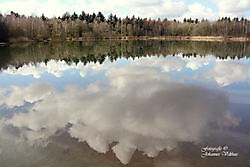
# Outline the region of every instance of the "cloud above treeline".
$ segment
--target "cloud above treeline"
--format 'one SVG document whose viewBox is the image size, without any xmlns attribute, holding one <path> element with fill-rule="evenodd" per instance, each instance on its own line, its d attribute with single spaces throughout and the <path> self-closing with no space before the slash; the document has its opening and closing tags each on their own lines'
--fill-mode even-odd
<svg viewBox="0 0 250 167">
<path fill-rule="evenodd" d="M 107 16 L 108 14 L 112 13 L 116 14 L 121 17 L 130 16 L 134 15 L 142 17 L 155 18 L 183 19 L 185 17 L 200 18 L 198 19 L 206 18 L 212 20 L 214 20 L 224 16 L 239 17 L 243 16 L 249 18 L 250 14 L 250 0 L 222 0 L 218 1 L 212 0 L 208 0 L 203 3 L 201 1 L 195 2 L 191 2 L 187 0 L 123 0 L 119 1 L 115 0 L 90 0 L 92 1 L 84 0 L 48 0 L 44 1 L 32 0 L 4 0 L 0 2 L 0 12 L 4 13 L 12 11 L 27 15 L 34 15 L 41 16 L 43 12 L 47 17 L 60 16 L 67 11 L 71 13 L 75 12 L 79 14 L 83 11 L 90 13 L 101 11 Z"/>
</svg>

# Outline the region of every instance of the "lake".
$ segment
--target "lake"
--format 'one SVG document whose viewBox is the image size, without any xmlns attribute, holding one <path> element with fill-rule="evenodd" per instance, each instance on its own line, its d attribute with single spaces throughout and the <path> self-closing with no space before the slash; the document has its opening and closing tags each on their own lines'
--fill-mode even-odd
<svg viewBox="0 0 250 167">
<path fill-rule="evenodd" d="M 40 43 L 36 44 L 23 44 L 0 47 L 0 167 L 7 167 L 96 167 L 125 166 L 164 167 L 206 167 L 217 166 L 224 167 L 233 166 L 250 167 L 250 43 L 238 42 L 205 42 L 163 41 L 130 41 L 108 40 L 106 41 L 67 42 Z"/>
</svg>

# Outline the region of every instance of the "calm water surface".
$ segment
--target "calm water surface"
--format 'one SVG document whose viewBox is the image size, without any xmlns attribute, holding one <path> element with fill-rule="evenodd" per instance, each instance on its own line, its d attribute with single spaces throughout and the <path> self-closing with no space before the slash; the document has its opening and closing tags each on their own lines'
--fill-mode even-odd
<svg viewBox="0 0 250 167">
<path fill-rule="evenodd" d="M 121 166 L 192 167 L 229 166 L 250 167 L 250 43 L 185 42 L 141 41 L 93 41 L 91 42 L 32 44 L 19 45 L 0 48 L 0 167 L 74 167 Z"/>
</svg>

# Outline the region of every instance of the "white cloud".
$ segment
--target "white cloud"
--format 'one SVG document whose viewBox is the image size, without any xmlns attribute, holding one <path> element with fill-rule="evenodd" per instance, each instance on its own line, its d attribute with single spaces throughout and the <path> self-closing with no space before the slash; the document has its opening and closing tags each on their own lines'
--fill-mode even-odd
<svg viewBox="0 0 250 167">
<path fill-rule="evenodd" d="M 194 70 L 198 70 L 203 67 L 213 63 L 215 64 L 209 70 L 199 74 L 199 77 L 204 78 L 215 81 L 221 86 L 226 86 L 234 83 L 243 82 L 247 80 L 250 76 L 250 72 L 249 63 L 244 63 L 234 62 L 230 59 L 221 61 L 222 60 L 217 60 L 214 56 L 210 55 L 203 57 L 198 56 L 196 57 L 182 57 L 180 54 L 175 56 L 159 57 L 142 57 L 139 59 L 134 59 L 136 60 L 129 59 L 134 66 L 130 67 L 136 69 L 132 72 L 140 77 L 146 70 L 149 74 L 154 73 L 158 73 L 159 75 L 152 76 L 156 80 L 158 76 L 161 77 L 162 73 L 176 71 L 181 72 L 183 69 L 188 68 Z M 113 71 L 113 70 L 116 65 L 107 60 L 102 64 L 89 63 L 85 66 L 83 63 L 73 64 L 68 64 L 64 61 L 56 61 L 52 60 L 46 63 L 48 64 L 43 63 L 31 64 L 25 65 L 17 69 L 15 67 L 11 67 L 1 72 L 13 75 L 31 75 L 35 78 L 40 78 L 44 73 L 48 73 L 53 75 L 56 77 L 61 77 L 66 70 L 76 70 L 82 78 L 88 75 L 94 75 L 100 73 L 98 72 L 107 71 L 106 74 L 110 74 L 109 78 L 117 72 Z M 126 83 L 126 81 L 132 81 L 130 80 L 124 80 L 124 77 L 115 76 L 114 85 L 125 86 L 131 83 Z M 96 89 L 98 88 L 92 85 L 92 89 Z M 137 68 L 141 68 L 142 70 L 136 71 Z"/>
<path fill-rule="evenodd" d="M 139 6 L 131 9 L 129 13 L 134 14 L 142 17 L 146 17 L 159 18 L 157 17 L 164 18 L 174 18 L 182 16 L 183 13 L 187 10 L 186 6 L 183 1 L 174 2 L 170 0 L 164 0 L 160 3 L 158 3 L 154 5 L 143 6 Z"/>
<path fill-rule="evenodd" d="M 136 147 L 132 145 L 131 147 L 130 143 L 120 143 L 122 142 L 119 143 L 112 148 L 113 151 L 117 157 L 123 164 L 127 164 L 130 160 L 133 154 L 136 149 Z"/>
<path fill-rule="evenodd" d="M 228 102 L 228 98 L 224 93 L 217 90 L 212 90 L 196 86 L 187 86 L 181 83 L 176 82 L 169 77 L 161 73 L 154 67 L 141 67 L 134 64 L 130 64 L 124 67 L 112 67 L 106 74 L 106 79 L 102 80 L 106 85 L 94 83 L 87 88 L 83 88 L 71 86 L 62 91 L 53 90 L 43 91 L 40 93 L 39 87 L 44 87 L 43 85 L 33 86 L 37 89 L 31 89 L 32 86 L 25 88 L 8 89 L 8 93 L 3 94 L 5 101 L 13 101 L 16 94 L 26 94 L 30 98 L 37 94 L 32 101 L 37 101 L 29 111 L 25 113 L 19 113 L 8 119 L 5 122 L 21 129 L 22 136 L 33 144 L 37 140 L 46 139 L 55 133 L 58 129 L 63 128 L 70 122 L 72 125 L 69 130 L 70 135 L 80 141 L 85 141 L 94 149 L 99 152 L 104 153 L 108 151 L 111 143 L 115 142 L 119 143 L 111 149 L 122 163 L 127 164 L 132 156 L 135 150 L 141 151 L 150 157 L 156 157 L 160 151 L 165 149 L 170 150 L 176 147 L 178 142 L 199 142 L 201 138 L 209 132 L 209 126 L 212 122 L 220 127 L 237 125 L 239 120 L 233 116 L 229 110 Z M 24 98 L 17 103 L 13 103 L 19 105 Z"/>
<path fill-rule="evenodd" d="M 17 1 L 1 2 L 0 8 L 0 12 L 4 13 L 12 11 L 18 12 L 18 13 L 27 15 L 28 16 L 32 14 L 38 15 L 39 17 L 43 13 L 50 17 L 56 16 L 60 16 L 66 11 L 70 8 L 65 5 L 61 4 L 59 0 L 54 0 L 39 2 L 35 0 L 26 0 L 22 1 L 18 0 Z"/>
<path fill-rule="evenodd" d="M 235 17 L 240 17 L 244 16 L 249 18 L 249 14 L 248 17 L 245 13 L 250 11 L 250 1 L 248 0 L 218 0 L 210 0 L 213 2 L 218 6 L 218 10 L 219 10 L 217 15 L 220 17 L 226 17 L 224 16 Z"/>
<path fill-rule="evenodd" d="M 172 56 L 170 55 L 166 57 L 149 57 L 145 58 L 143 57 L 137 60 L 135 60 L 134 59 L 133 64 L 137 64 L 135 65 L 140 66 L 155 68 L 159 70 L 161 72 L 181 71 L 185 68 L 189 68 L 193 70 L 197 70 L 203 67 L 208 65 L 208 64 L 213 62 L 217 60 L 216 59 L 215 57 L 211 55 L 207 55 L 204 57 L 197 55 L 197 57 L 182 57 L 182 55 L 180 54 L 178 55 Z"/>
<path fill-rule="evenodd" d="M 41 16 L 43 12 L 45 15 L 49 17 L 60 16 L 67 11 L 71 13 L 76 12 L 80 14 L 81 12 L 82 11 L 89 12 L 89 13 L 101 11 L 107 14 L 111 12 L 112 12 L 107 4 L 105 4 L 99 1 L 95 0 L 90 2 L 89 4 L 87 0 L 78 1 L 74 0 L 71 1 L 67 1 L 67 3 L 63 3 L 62 1 L 58 0 L 50 0 L 42 1 L 30 0 L 26 0 L 20 1 L 22 0 L 16 0 L 18 1 L 1 2 L 0 8 L 0 12 L 4 13 L 12 11 L 18 12 L 18 13 L 27 15 L 28 16 L 33 14 L 34 15 Z"/>
<path fill-rule="evenodd" d="M 163 0 L 128 0 L 124 1 L 120 0 L 122 1 L 110 0 L 106 0 L 105 2 L 109 4 L 114 4 L 118 6 L 131 7 L 138 7 L 153 6 L 161 4 L 165 1 Z"/>
<path fill-rule="evenodd" d="M 191 69 L 193 70 L 197 70 L 205 66 L 206 66 L 211 63 L 215 61 L 217 59 L 213 56 L 211 55 L 207 55 L 204 57 L 200 57 L 199 55 L 196 57 L 188 57 L 188 58 L 186 57 L 182 58 L 186 63 L 186 67 Z"/>
<path fill-rule="evenodd" d="M 29 102 L 32 103 L 40 100 L 50 94 L 51 87 L 50 85 L 42 84 L 37 84 L 35 85 L 29 85 L 28 87 L 24 87 L 12 86 L 6 89 L 2 88 L 0 88 L 0 96 L 1 100 L 0 101 L 0 105 L 3 104 L 7 105 L 9 107 L 20 106 L 24 105 L 25 102 Z M 8 98 L 4 98 L 7 94 L 8 96 Z M 7 93 L 12 92 L 11 94 L 8 95 L 9 94 Z"/>
<path fill-rule="evenodd" d="M 84 11 L 89 13 L 101 11 L 106 15 L 110 13 L 114 13 L 119 15 L 123 17 L 127 15 L 134 15 L 142 17 L 151 17 L 155 18 L 160 17 L 174 17 L 181 16 L 186 9 L 186 7 L 183 1 L 176 2 L 171 0 L 159 0 L 149 1 L 135 0 L 137 1 L 132 0 L 124 1 L 106 0 L 102 1 L 94 0 L 89 2 L 86 0 L 77 0 L 65 1 L 68 3 L 64 3 L 59 0 L 48 0 L 44 1 L 28 0 L 22 0 L 24 1 L 17 0 L 19 1 L 1 2 L 0 8 L 0 12 L 4 13 L 12 11 L 19 12 L 17 13 L 28 15 L 34 14 L 40 16 L 43 12 L 47 16 L 51 17 L 56 16 L 60 16 L 67 11 L 72 12 L 74 11 L 78 13 Z"/>
<path fill-rule="evenodd" d="M 114 65 L 110 62 L 106 61 L 102 64 L 100 64 L 92 62 L 85 65 L 81 62 L 76 65 L 77 64 L 68 64 L 64 61 L 59 61 L 51 60 L 46 63 L 43 62 L 34 64 L 35 63 L 32 63 L 26 64 L 21 67 L 18 68 L 18 69 L 13 66 L 8 67 L 7 69 L 2 71 L 4 73 L 12 75 L 20 75 L 27 76 L 31 75 L 35 78 L 39 79 L 44 73 L 48 73 L 53 75 L 58 78 L 62 77 L 64 72 L 68 70 L 77 70 L 81 72 L 79 74 L 83 77 L 86 75 L 89 70 L 89 69 L 93 70 L 92 74 L 95 74 L 112 66 Z"/>
<path fill-rule="evenodd" d="M 90 70 L 92 75 L 97 74 L 98 72 L 106 70 L 116 65 L 107 60 L 101 64 L 91 62 L 85 65 L 81 62 L 77 64 L 67 64 L 64 60 L 60 61 L 50 60 L 46 64 L 43 62 L 34 64 L 32 63 L 26 64 L 21 67 L 17 69 L 13 66 L 9 67 L 1 72 L 12 75 L 22 75 L 24 76 L 31 75 L 35 78 L 40 78 L 44 73 L 48 73 L 53 75 L 56 77 L 62 77 L 64 72 L 68 70 L 75 70 L 79 71 L 79 76 L 85 77 Z M 180 54 L 176 56 L 158 57 L 142 57 L 139 59 L 134 59 L 136 60 L 129 59 L 132 63 L 142 67 L 148 67 L 152 68 L 153 66 L 156 70 L 160 70 L 160 72 L 181 71 L 186 67 L 191 69 L 196 70 L 206 65 L 211 61 L 216 59 L 212 56 L 207 56 L 204 58 L 199 57 L 195 58 L 182 58 Z"/>
<path fill-rule="evenodd" d="M 199 18 L 217 19 L 218 17 L 229 16 L 244 16 L 246 11 L 250 11 L 250 0 L 222 0 L 218 1 L 212 0 L 211 1 L 218 5 L 219 11 L 213 11 L 216 9 L 212 9 L 200 3 L 186 4 L 181 0 L 176 1 L 174 0 L 123 0 L 119 1 L 115 0 L 90 0 L 92 1 L 84 0 L 69 0 L 65 1 L 57 0 L 47 0 L 43 1 L 31 0 L 17 0 L 15 1 L 11 1 L 1 2 L 0 8 L 0 12 L 4 13 L 12 11 L 19 12 L 17 13 L 28 15 L 34 14 L 39 16 L 43 13 L 47 16 L 51 17 L 56 16 L 60 16 L 67 11 L 71 13 L 75 12 L 79 13 L 82 11 L 89 13 L 101 11 L 107 16 L 108 14 L 112 13 L 116 14 L 121 17 L 129 16 L 136 15 L 134 16 L 157 18 L 182 18 L 186 17 Z"/>
<path fill-rule="evenodd" d="M 250 64 L 248 63 L 240 63 L 232 61 L 219 61 L 221 60 L 217 61 L 215 65 L 209 72 L 205 74 L 205 78 L 216 81 L 220 86 L 226 86 L 235 83 L 243 82 L 250 78 Z"/>
<path fill-rule="evenodd" d="M 221 12 L 231 13 L 238 12 L 244 12 L 250 10 L 250 1 L 248 0 L 219 0 L 221 1 L 216 1 L 218 4 L 219 8 Z"/>
<path fill-rule="evenodd" d="M 56 77 L 61 77 L 63 72 L 71 68 L 78 68 L 75 66 L 71 67 L 64 61 L 60 61 L 50 60 L 46 65 L 44 62 L 35 64 L 32 63 L 26 64 L 21 67 L 17 69 L 13 66 L 8 67 L 7 69 L 2 72 L 13 75 L 22 75 L 26 76 L 27 75 L 31 75 L 35 78 L 40 78 L 42 74 L 46 72 L 51 74 L 55 76 Z"/>
<path fill-rule="evenodd" d="M 131 62 L 137 66 L 144 67 L 155 68 L 162 72 L 179 71 L 180 71 L 185 67 L 186 63 L 180 55 L 172 56 L 170 55 L 166 57 L 159 56 L 161 57 L 152 56 L 154 57 L 141 57 L 140 59 L 136 59 L 133 61 Z"/>
<path fill-rule="evenodd" d="M 188 11 L 184 14 L 182 18 L 198 18 L 199 20 L 204 19 L 214 20 L 218 19 L 218 15 L 210 8 L 208 8 L 203 5 L 199 3 L 193 3 L 195 4 L 188 5 Z"/>
</svg>

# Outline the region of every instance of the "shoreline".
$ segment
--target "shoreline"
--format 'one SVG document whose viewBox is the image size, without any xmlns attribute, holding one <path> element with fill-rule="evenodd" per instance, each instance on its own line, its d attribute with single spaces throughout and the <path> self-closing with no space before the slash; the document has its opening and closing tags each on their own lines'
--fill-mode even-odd
<svg viewBox="0 0 250 167">
<path fill-rule="evenodd" d="M 216 42 L 226 42 L 230 41 L 235 42 L 246 42 L 250 41 L 250 37 L 234 37 L 214 36 L 163 36 L 155 37 L 144 36 L 140 37 L 127 37 L 124 39 L 121 40 L 128 40 L 132 39 L 139 40 L 165 40 L 174 41 L 172 40 L 181 41 L 199 41 Z"/>
<path fill-rule="evenodd" d="M 132 36 L 127 36 L 123 37 L 111 37 L 97 38 L 93 38 L 89 37 L 89 38 L 84 37 L 78 38 L 67 38 L 64 40 L 57 39 L 39 40 L 32 40 L 24 39 L 26 40 L 14 39 L 13 38 L 9 41 L 11 42 L 0 42 L 0 47 L 3 46 L 7 46 L 12 44 L 23 43 L 42 43 L 55 42 L 70 41 L 75 42 L 101 40 L 159 40 L 178 41 L 196 41 L 215 42 L 246 42 L 250 41 L 250 37 L 236 37 L 212 36 L 156 36 L 158 37 L 142 36 L 138 37 Z"/>
<path fill-rule="evenodd" d="M 250 38 L 248 37 L 232 37 L 216 36 L 166 36 L 164 37 L 151 37 L 148 39 L 157 39 L 168 40 L 172 40 L 189 41 L 200 41 L 223 42 L 233 41 L 236 42 L 245 42 L 250 41 Z"/>
</svg>

